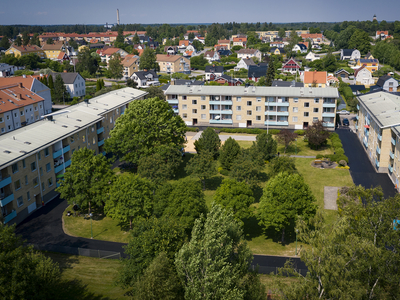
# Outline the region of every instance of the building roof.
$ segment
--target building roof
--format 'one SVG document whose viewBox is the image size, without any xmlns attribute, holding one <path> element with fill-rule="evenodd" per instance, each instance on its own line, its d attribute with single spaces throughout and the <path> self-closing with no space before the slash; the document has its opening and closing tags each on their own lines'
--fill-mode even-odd
<svg viewBox="0 0 400 300">
<path fill-rule="evenodd" d="M 57 58 L 58 60 L 62 60 L 66 54 L 66 52 L 61 51 L 58 56 Z"/>
<path fill-rule="evenodd" d="M 354 73 L 354 77 L 357 77 L 358 73 L 362 70 L 364 69 L 368 71 L 369 72 L 370 72 L 367 68 L 366 69 L 364 65 L 360 67 L 361 68 L 356 69 Z"/>
<path fill-rule="evenodd" d="M 242 58 L 242 61 L 248 66 L 256 65 L 252 59 L 253 58 L 247 58 L 249 59 L 245 58 Z"/>
<path fill-rule="evenodd" d="M 384 84 L 387 80 L 392 79 L 397 80 L 392 77 L 388 75 L 384 75 L 382 76 L 378 79 L 378 80 L 376 85 L 382 87 L 383 87 Z"/>
<path fill-rule="evenodd" d="M 353 52 L 355 49 L 342 49 L 343 56 L 351 56 Z"/>
<path fill-rule="evenodd" d="M 382 91 L 378 91 L 380 92 L 371 93 L 363 95 L 359 95 L 358 98 L 359 102 L 368 110 L 370 115 L 380 124 L 380 127 L 400 126 L 400 97 L 397 95 L 389 93 Z"/>
<path fill-rule="evenodd" d="M 157 54 L 157 61 L 168 62 L 174 62 L 182 58 L 184 57 L 180 55 L 169 55 L 161 54 Z"/>
<path fill-rule="evenodd" d="M 23 86 L 22 83 L 18 83 L 4 86 L 0 86 L 0 113 L 4 113 L 16 109 L 42 101 L 44 101 L 44 99 Z"/>
<path fill-rule="evenodd" d="M 348 74 L 351 74 L 349 72 L 343 69 L 341 69 L 335 72 L 336 75 L 341 73 L 344 72 Z"/>
<path fill-rule="evenodd" d="M 306 98 L 314 97 L 327 98 L 338 98 L 339 96 L 337 88 L 306 88 L 294 87 L 290 88 L 284 87 L 258 87 L 252 86 L 248 87 L 242 86 L 195 86 L 197 87 L 182 85 L 179 86 L 175 85 L 170 85 L 166 92 L 167 95 L 186 95 L 190 94 L 207 96 L 211 95 L 232 96 L 276 96 Z"/>
<path fill-rule="evenodd" d="M 207 51 L 204 53 L 204 57 L 208 57 L 206 56 L 210 57 L 213 57 L 215 53 L 215 51 Z"/>
<path fill-rule="evenodd" d="M 186 48 L 189 44 L 189 40 L 180 40 L 179 42 L 179 46 L 186 46 Z"/>
<path fill-rule="evenodd" d="M 257 51 L 260 51 L 257 49 L 241 49 L 235 53 L 240 54 L 250 54 L 254 55 Z"/>
<path fill-rule="evenodd" d="M 99 49 L 98 52 L 101 55 L 112 55 L 122 49 L 119 48 L 111 47 L 109 47 L 105 48 L 105 46 L 103 49 Z"/>
<path fill-rule="evenodd" d="M 233 42 L 247 42 L 247 37 L 235 37 L 237 38 L 233 38 Z"/>
<path fill-rule="evenodd" d="M 306 45 L 305 45 L 301 43 L 296 44 L 299 46 L 301 50 L 307 50 L 307 49 Z"/>
<path fill-rule="evenodd" d="M 224 71 L 224 67 L 222 66 L 214 66 L 216 65 L 210 66 L 211 65 L 207 66 L 206 65 L 205 72 L 208 73 L 223 73 Z"/>
<path fill-rule="evenodd" d="M 88 100 L 89 104 L 83 102 L 58 111 L 53 117 L 53 122 L 46 119 L 36 122 L 28 126 L 26 126 L 0 136 L 0 169 L 2 169 L 51 145 L 58 141 L 70 136 L 74 133 L 94 124 L 104 118 L 102 115 L 133 100 L 143 97 L 148 93 L 146 92 L 131 88 L 122 88 Z"/>
<path fill-rule="evenodd" d="M 218 44 L 230 44 L 230 40 L 218 40 Z"/>
<path fill-rule="evenodd" d="M 323 38 L 323 35 L 319 33 L 316 33 L 312 34 L 301 34 L 301 37 L 304 39 L 310 38 L 311 39 L 319 38 Z"/>
<path fill-rule="evenodd" d="M 63 42 L 59 42 L 57 41 L 55 42 L 53 43 L 55 44 L 46 44 L 48 43 L 43 44 L 42 49 L 45 50 L 61 50 L 61 49 L 63 46 Z"/>
<path fill-rule="evenodd" d="M 280 87 L 304 87 L 304 83 L 300 82 L 290 81 L 284 81 L 274 80 L 271 86 Z"/>
<path fill-rule="evenodd" d="M 296 60 L 292 58 L 290 59 L 286 62 L 284 64 L 282 67 L 282 68 L 291 69 L 299 69 L 300 67 L 299 63 L 295 61 Z"/>
<path fill-rule="evenodd" d="M 271 47 L 269 52 L 272 53 L 276 51 L 276 50 L 280 51 L 281 54 L 287 53 L 286 52 L 283 48 Z"/>
<path fill-rule="evenodd" d="M 361 63 L 359 64 L 373 63 L 377 63 L 378 65 L 379 61 L 378 59 L 359 59 L 357 61 Z"/>
<path fill-rule="evenodd" d="M 349 85 L 349 86 L 351 89 L 353 93 L 359 91 L 367 90 L 366 89 L 364 85 Z"/>
<path fill-rule="evenodd" d="M 316 84 L 326 84 L 327 82 L 327 72 L 325 71 L 305 71 L 304 74 L 304 78 L 303 82 L 307 84 L 311 84 L 315 83 Z"/>
<path fill-rule="evenodd" d="M 78 76 L 80 76 L 79 73 L 71 72 L 65 72 L 57 73 L 53 72 L 51 73 L 54 83 L 56 79 L 57 74 L 58 75 L 62 75 L 61 76 L 64 82 L 64 84 L 73 84 Z"/>
<path fill-rule="evenodd" d="M 22 53 L 27 52 L 33 52 L 42 51 L 42 48 L 39 47 L 35 45 L 19 46 L 18 46 L 14 44 L 9 48 L 14 48 Z"/>
<path fill-rule="evenodd" d="M 267 71 L 268 67 L 268 65 L 250 65 L 248 71 L 248 78 L 259 78 L 263 76 L 266 76 Z"/>
<path fill-rule="evenodd" d="M 298 43 L 303 45 L 306 46 L 307 50 L 309 46 L 309 42 L 300 42 Z"/>
<path fill-rule="evenodd" d="M 174 85 L 204 85 L 204 81 L 191 80 L 179 79 L 173 79 Z M 162 86 L 161 87 L 162 90 L 165 91 L 166 91 L 171 84 L 169 83 Z"/>
<path fill-rule="evenodd" d="M 219 55 L 224 56 L 228 56 L 232 54 L 233 53 L 229 50 L 220 50 L 218 51 Z"/>
<path fill-rule="evenodd" d="M 153 79 L 157 79 L 158 77 L 158 76 L 154 70 L 151 70 L 147 71 L 139 71 L 132 73 L 135 75 L 136 75 L 139 79 L 144 80 L 149 78 L 147 77 L 149 74 L 152 75 Z"/>
<path fill-rule="evenodd" d="M 138 60 L 138 57 L 136 55 L 130 54 L 131 55 L 126 55 L 122 61 L 123 68 L 124 67 L 129 67 Z"/>
</svg>

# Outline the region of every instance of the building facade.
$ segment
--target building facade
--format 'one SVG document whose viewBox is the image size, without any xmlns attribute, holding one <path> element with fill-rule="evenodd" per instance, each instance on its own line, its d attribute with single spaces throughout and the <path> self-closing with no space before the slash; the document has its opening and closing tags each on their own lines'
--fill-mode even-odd
<svg viewBox="0 0 400 300">
<path fill-rule="evenodd" d="M 70 165 L 73 152 L 84 147 L 94 150 L 96 154 L 104 154 L 104 141 L 109 137 L 110 131 L 114 128 L 116 119 L 121 115 L 132 101 L 145 98 L 143 97 L 148 93 L 130 88 L 124 88 L 93 98 L 87 103 L 81 103 L 47 116 L 44 120 L 0 136 L 0 208 L 6 224 L 19 223 L 39 207 L 55 198 L 58 194 L 55 190 L 58 184 L 57 180 L 63 177 L 66 168 Z"/>
<path fill-rule="evenodd" d="M 334 130 L 336 111 L 336 100 L 339 96 L 337 88 L 309 88 L 287 87 L 223 86 L 194 86 L 189 84 L 181 86 L 171 85 L 165 92 L 168 101 L 175 113 L 180 115 L 188 126 L 244 127 L 259 128 L 304 129 L 317 120 L 322 120 L 328 130 Z"/>
</svg>

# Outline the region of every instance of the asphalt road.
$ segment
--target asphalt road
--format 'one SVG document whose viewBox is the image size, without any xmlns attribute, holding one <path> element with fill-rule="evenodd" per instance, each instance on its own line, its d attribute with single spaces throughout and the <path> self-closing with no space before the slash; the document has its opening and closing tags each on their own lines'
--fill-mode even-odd
<svg viewBox="0 0 400 300">
<path fill-rule="evenodd" d="M 68 205 L 66 201 L 58 197 L 43 207 L 36 211 L 16 227 L 16 233 L 21 236 L 27 243 L 50 247 L 54 247 L 55 252 L 58 246 L 77 248 L 83 248 L 97 250 L 102 250 L 116 252 L 120 252 L 123 257 L 123 247 L 125 244 L 70 236 L 65 234 L 62 228 L 62 214 Z M 260 265 L 259 273 L 268 273 L 272 272 L 274 268 L 283 267 L 288 257 L 254 255 L 253 265 Z M 298 258 L 291 258 L 298 269 L 306 269 L 305 264 Z"/>
<path fill-rule="evenodd" d="M 381 186 L 384 192 L 385 198 L 394 196 L 396 192 L 394 185 L 386 173 L 377 173 L 375 169 L 372 165 L 361 143 L 354 132 L 350 131 L 349 128 L 341 128 L 336 130 L 339 135 L 342 142 L 345 154 L 349 159 L 350 173 L 355 184 L 356 185 L 360 185 L 366 188 L 376 187 Z"/>
</svg>

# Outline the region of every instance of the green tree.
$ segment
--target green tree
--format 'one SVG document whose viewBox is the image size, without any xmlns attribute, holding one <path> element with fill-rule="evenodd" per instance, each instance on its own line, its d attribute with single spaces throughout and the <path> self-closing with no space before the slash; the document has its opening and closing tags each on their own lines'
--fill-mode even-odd
<svg viewBox="0 0 400 300">
<path fill-rule="evenodd" d="M 22 44 L 22 40 L 20 36 L 17 36 L 17 37 L 14 42 L 16 44 L 14 45 L 21 46 Z"/>
<path fill-rule="evenodd" d="M 236 220 L 242 220 L 251 216 L 252 212 L 249 206 L 254 203 L 255 199 L 254 200 L 252 189 L 244 182 L 239 182 L 233 179 L 225 178 L 222 183 L 217 189 L 214 196 L 214 201 L 223 207 L 228 210 L 232 210 Z"/>
<path fill-rule="evenodd" d="M 140 39 L 137 34 L 136 32 L 132 40 L 133 44 L 139 44 L 140 43 Z"/>
<path fill-rule="evenodd" d="M 61 102 L 64 100 L 69 98 L 69 95 L 64 84 L 64 82 L 60 74 L 57 74 L 56 77 L 54 84 L 54 88 L 52 91 L 52 100 L 55 102 Z"/>
<path fill-rule="evenodd" d="M 22 35 L 22 45 L 26 46 L 27 45 L 29 44 L 31 38 L 30 37 L 29 32 L 25 31 L 24 31 Z"/>
<path fill-rule="evenodd" d="M 280 38 L 284 38 L 286 35 L 285 28 L 281 27 L 278 32 L 278 34 Z"/>
<path fill-rule="evenodd" d="M 327 139 L 329 136 L 329 134 L 325 129 L 321 120 L 315 122 L 305 130 L 305 135 L 308 140 L 308 144 L 312 147 L 318 149 L 324 144 L 326 143 Z"/>
<path fill-rule="evenodd" d="M 54 81 L 52 75 L 50 75 L 52 74 L 48 75 L 48 86 L 52 92 L 54 89 Z"/>
<path fill-rule="evenodd" d="M 366 53 L 371 50 L 371 39 L 368 34 L 368 33 L 362 30 L 358 29 L 356 30 L 355 30 L 350 39 L 348 43 L 348 45 L 350 49 L 357 49 L 362 53 Z"/>
<path fill-rule="evenodd" d="M 185 137 L 186 125 L 180 116 L 175 116 L 168 103 L 157 98 L 151 98 L 138 101 L 133 101 L 125 111 L 125 113 L 117 119 L 115 128 L 110 132 L 110 137 L 106 142 L 106 151 L 114 153 L 120 157 L 125 161 L 137 164 L 142 156 L 148 156 L 158 151 L 158 147 L 163 146 L 167 146 L 178 150 L 182 149 L 185 141 Z"/>
<path fill-rule="evenodd" d="M 151 263 L 144 272 L 143 276 L 135 283 L 133 299 L 140 300 L 157 300 L 161 299 L 170 300 L 183 300 L 184 296 L 183 287 L 177 275 L 174 264 L 172 262 L 164 252 L 161 252 Z"/>
<path fill-rule="evenodd" d="M 288 156 L 280 156 L 272 159 L 268 165 L 269 173 L 268 171 L 269 178 L 272 178 L 282 172 L 285 172 L 289 174 L 294 174 L 298 173 L 298 171 L 295 164 L 295 159 Z"/>
<path fill-rule="evenodd" d="M 243 181 L 250 185 L 254 185 L 257 184 L 260 178 L 262 166 L 264 165 L 260 163 L 263 162 L 261 155 L 256 151 L 254 147 L 250 149 L 241 150 L 243 151 L 232 164 L 231 169 L 230 176 L 241 183 Z"/>
<path fill-rule="evenodd" d="M 111 78 L 118 79 L 122 77 L 124 68 L 121 61 L 122 59 L 119 53 L 115 53 L 111 58 L 109 61 L 108 71 L 109 71 Z"/>
<path fill-rule="evenodd" d="M 284 145 L 285 146 L 284 151 L 285 154 L 287 149 L 297 138 L 297 134 L 288 130 L 281 130 L 278 134 L 277 136 L 278 142 Z"/>
<path fill-rule="evenodd" d="M 153 70 L 151 69 L 158 70 L 159 68 L 159 66 L 156 60 L 157 60 L 156 56 L 155 51 L 154 51 L 148 47 L 146 47 L 143 52 L 140 58 L 140 62 L 139 67 L 141 70 Z"/>
<path fill-rule="evenodd" d="M 39 34 L 38 33 L 34 33 L 34 34 L 31 40 L 30 41 L 31 45 L 38 45 L 36 46 L 41 47 L 39 36 Z"/>
<path fill-rule="evenodd" d="M 109 191 L 109 198 L 106 202 L 104 210 L 106 214 L 112 218 L 120 221 L 123 223 L 128 223 L 131 230 L 133 220 L 141 218 L 146 218 L 150 216 L 152 212 L 152 205 L 153 199 L 151 183 L 147 180 L 138 176 L 128 174 L 124 176 L 118 176 L 112 185 Z"/>
<path fill-rule="evenodd" d="M 240 223 L 235 220 L 232 212 L 226 212 L 220 205 L 213 205 L 206 219 L 197 219 L 193 228 L 192 237 L 189 243 L 184 244 L 176 256 L 175 263 L 178 274 L 184 283 L 185 293 L 185 299 L 190 299 L 194 300 L 201 299 L 243 299 L 246 292 L 245 285 L 241 285 L 241 281 L 249 272 L 249 267 L 253 258 L 251 252 L 243 238 L 242 229 Z M 253 279 L 259 281 L 258 276 Z M 260 299 L 256 297 L 253 299 Z"/>
<path fill-rule="evenodd" d="M 236 158 L 240 155 L 241 151 L 240 145 L 233 138 L 229 137 L 223 145 L 222 145 L 220 153 L 219 160 L 221 164 L 222 167 L 227 170 L 230 170 L 233 163 Z"/>
<path fill-rule="evenodd" d="M 118 48 L 122 48 L 124 47 L 124 43 L 123 28 L 119 27 L 121 28 L 118 28 L 118 34 L 114 43 L 114 47 Z"/>
<path fill-rule="evenodd" d="M 199 154 L 203 151 L 209 151 L 212 155 L 215 160 L 218 157 L 221 144 L 221 141 L 218 135 L 213 128 L 209 127 L 204 131 L 203 131 L 199 139 L 194 142 L 194 146 L 197 153 Z"/>
<path fill-rule="evenodd" d="M 268 65 L 267 74 L 266 72 L 265 86 L 272 86 L 272 83 L 275 78 L 275 74 L 274 59 L 272 56 Z"/>
<path fill-rule="evenodd" d="M 173 259 L 176 253 L 182 246 L 185 241 L 186 236 L 183 228 L 177 219 L 166 216 L 161 218 L 140 219 L 130 232 L 130 239 L 128 244 L 125 248 L 125 254 L 129 257 L 122 260 L 122 269 L 119 274 L 118 281 L 123 287 L 128 289 L 127 295 L 133 296 L 136 292 L 135 287 L 136 282 L 142 278 L 141 277 L 153 260 L 157 257 L 159 253 L 164 252 L 169 259 Z"/>
<path fill-rule="evenodd" d="M 101 88 L 101 82 L 99 78 L 96 82 L 96 92 L 101 90 L 102 86 Z"/>
<path fill-rule="evenodd" d="M 333 55 L 331 50 L 329 50 L 327 54 L 322 60 L 322 69 L 327 71 L 328 72 L 332 72 L 336 71 L 337 67 L 337 61 L 335 56 Z"/>
<path fill-rule="evenodd" d="M 206 188 L 206 180 L 217 174 L 216 166 L 216 162 L 213 158 L 213 156 L 211 152 L 207 150 L 202 150 L 200 154 L 198 154 L 191 158 L 185 168 L 185 171 L 189 174 L 193 175 L 197 177 L 202 181 L 203 185 L 203 190 L 207 189 Z"/>
<path fill-rule="evenodd" d="M 128 78 L 126 82 L 126 86 L 129 87 L 133 88 L 137 88 L 137 83 L 133 80 L 130 78 Z M 165 98 L 165 95 L 164 96 Z"/>
<path fill-rule="evenodd" d="M 64 180 L 60 181 L 60 185 L 56 190 L 61 194 L 61 198 L 66 199 L 70 205 L 76 204 L 82 209 L 88 208 L 89 215 L 91 212 L 91 206 L 96 204 L 99 208 L 103 206 L 103 202 L 114 179 L 114 173 L 111 169 L 106 157 L 101 154 L 95 155 L 94 151 L 86 148 L 81 148 L 73 153 L 70 167 L 66 169 L 64 176 Z M 85 141 L 86 136 L 82 136 L 83 141 Z"/>
<path fill-rule="evenodd" d="M 258 134 L 256 138 L 256 142 L 253 142 L 253 146 L 257 152 L 261 154 L 262 158 L 264 161 L 268 161 L 274 157 L 276 155 L 277 151 L 277 144 L 276 140 L 274 140 L 271 134 L 265 131 L 260 134 Z"/>
<path fill-rule="evenodd" d="M 259 210 L 259 216 L 260 224 L 266 228 L 274 228 L 277 232 L 281 232 L 282 236 L 281 240 L 282 244 L 285 242 L 285 233 L 289 228 L 293 229 L 295 223 L 300 216 L 307 220 L 315 215 L 316 209 L 315 198 L 310 188 L 304 181 L 303 177 L 298 174 L 294 174 L 280 173 L 268 181 L 264 189 L 263 194 L 260 200 Z"/>
<path fill-rule="evenodd" d="M 6 49 L 10 48 L 11 44 L 10 45 L 9 38 L 7 36 L 3 36 L 0 41 L 0 47 L 2 47 Z"/>
<path fill-rule="evenodd" d="M 151 86 L 147 88 L 146 89 L 147 94 L 148 92 L 147 98 L 156 98 L 156 97 L 162 100 L 166 100 L 165 94 L 161 88 L 162 87 Z"/>
<path fill-rule="evenodd" d="M 90 75 L 95 75 L 95 74 L 99 67 L 99 62 L 100 58 L 95 57 L 97 56 L 92 56 L 90 50 L 87 48 L 82 49 L 84 50 L 79 51 L 78 58 L 78 62 L 76 65 L 76 71 L 80 73 L 87 71 Z"/>
<path fill-rule="evenodd" d="M 348 49 L 349 47 L 349 43 L 350 39 L 354 33 L 357 29 L 355 26 L 351 25 L 346 28 L 346 29 L 341 31 L 336 41 L 335 46 L 336 44 L 336 49 Z"/>
<path fill-rule="evenodd" d="M 54 44 L 54 42 L 52 38 L 48 38 L 46 41 L 46 44 Z"/>
</svg>

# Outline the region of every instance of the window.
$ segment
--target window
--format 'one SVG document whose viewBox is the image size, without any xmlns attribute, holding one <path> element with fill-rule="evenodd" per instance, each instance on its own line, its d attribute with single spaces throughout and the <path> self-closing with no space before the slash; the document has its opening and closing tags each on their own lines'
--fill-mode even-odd
<svg viewBox="0 0 400 300">
<path fill-rule="evenodd" d="M 205 96 L 201 96 L 201 100 L 204 100 L 202 101 L 206 100 L 206 97 Z"/>
<path fill-rule="evenodd" d="M 239 111 L 241 111 L 241 106 L 236 106 L 236 110 Z"/>
<path fill-rule="evenodd" d="M 319 108 L 314 108 L 313 111 L 314 113 L 318 113 L 319 112 Z"/>
<path fill-rule="evenodd" d="M 261 102 L 261 97 L 256 97 L 256 101 L 259 102 Z"/>
<path fill-rule="evenodd" d="M 27 195 L 27 200 L 30 201 L 31 200 L 30 196 L 30 192 L 28 190 Z"/>
<path fill-rule="evenodd" d="M 110 123 L 113 123 L 113 117 L 111 115 L 110 119 Z"/>
<path fill-rule="evenodd" d="M 201 114 L 201 119 L 206 119 L 206 114 Z"/>
<path fill-rule="evenodd" d="M 247 106 L 251 106 L 252 105 L 252 101 L 247 101 Z"/>
<path fill-rule="evenodd" d="M 21 182 L 22 181 L 18 180 L 14 182 L 14 185 L 15 191 L 19 190 L 21 187 Z"/>
<path fill-rule="evenodd" d="M 201 105 L 201 110 L 205 110 L 206 109 L 206 105 Z"/>
<path fill-rule="evenodd" d="M 18 172 L 18 164 L 16 163 L 12 165 L 12 172 L 14 173 Z"/>
<path fill-rule="evenodd" d="M 318 122 L 318 117 L 313 117 L 313 122 Z"/>
<path fill-rule="evenodd" d="M 9 120 L 10 118 L 9 114 L 8 116 L 7 114 L 6 119 Z"/>
<path fill-rule="evenodd" d="M 92 142 L 93 146 L 96 142 L 96 141 L 95 137 L 93 137 Z"/>
<path fill-rule="evenodd" d="M 5 128 L 1 128 L 1 133 L 4 133 L 5 132 Z"/>
<path fill-rule="evenodd" d="M 0 123 L 3 123 L 4 121 L 4 120 L 1 116 L 0 118 Z"/>
<path fill-rule="evenodd" d="M 187 118 L 187 113 L 183 113 L 183 118 Z"/>
<path fill-rule="evenodd" d="M 43 181 L 42 183 L 42 191 L 46 190 L 45 189 L 45 185 Z"/>
<path fill-rule="evenodd" d="M 73 154 L 75 152 L 75 148 L 71 150 L 71 154 Z"/>
<path fill-rule="evenodd" d="M 309 102 L 305 102 L 304 105 L 304 107 L 309 107 Z"/>
<path fill-rule="evenodd" d="M 197 109 L 192 109 L 192 113 L 195 114 L 197 114 Z"/>
<path fill-rule="evenodd" d="M 20 207 L 24 204 L 23 201 L 23 197 L 21 196 L 17 198 L 17 203 L 19 208 Z"/>
<path fill-rule="evenodd" d="M 86 142 L 86 139 L 84 134 L 82 137 L 82 141 L 85 142 Z"/>
<path fill-rule="evenodd" d="M 38 177 L 37 177 L 33 179 L 33 183 L 34 187 L 37 187 L 39 183 L 38 182 Z"/>
<path fill-rule="evenodd" d="M 315 98 L 314 101 L 314 103 L 319 103 L 319 98 Z"/>
<path fill-rule="evenodd" d="M 261 111 L 261 106 L 256 106 L 256 111 Z"/>
<path fill-rule="evenodd" d="M 192 100 L 192 104 L 195 105 L 197 104 L 197 100 Z"/>
<path fill-rule="evenodd" d="M 91 128 L 92 132 L 94 132 L 94 124 Z M 117 110 L 117 115 L 118 113 L 118 108 Z"/>
<path fill-rule="evenodd" d="M 25 175 L 25 185 L 28 185 L 28 177 L 29 176 Z"/>
<path fill-rule="evenodd" d="M 259 121 L 261 120 L 261 116 L 256 116 L 256 120 Z"/>
<path fill-rule="evenodd" d="M 185 110 L 187 109 L 187 105 L 183 104 L 185 105 L 182 105 L 182 109 Z"/>
<path fill-rule="evenodd" d="M 43 170 L 41 166 L 40 169 L 40 175 L 43 176 Z"/>
<path fill-rule="evenodd" d="M 51 167 L 50 163 L 47 163 L 46 166 L 46 171 L 49 172 L 51 171 Z"/>
<path fill-rule="evenodd" d="M 70 138 L 70 142 L 73 143 L 74 143 L 74 137 L 72 135 Z"/>
<path fill-rule="evenodd" d="M 239 102 L 241 101 L 241 97 L 236 97 L 236 101 Z"/>
<path fill-rule="evenodd" d="M 297 113 L 298 111 L 298 107 L 293 107 L 293 112 Z"/>
<path fill-rule="evenodd" d="M 51 176 L 48 180 L 48 187 L 51 187 L 53 184 L 53 179 Z"/>
<path fill-rule="evenodd" d="M 182 96 L 182 100 L 187 100 L 187 96 Z"/>
<path fill-rule="evenodd" d="M 309 116 L 309 112 L 304 112 L 304 117 L 308 117 Z"/>
<path fill-rule="evenodd" d="M 46 158 L 49 154 L 49 149 L 47 148 L 45 148 L 44 151 Z"/>
<path fill-rule="evenodd" d="M 23 168 L 26 168 L 26 163 L 24 158 L 22 161 Z"/>
<path fill-rule="evenodd" d="M 20 111 L 20 115 L 23 116 L 24 115 L 24 111 L 22 111 L 24 110 Z"/>
<path fill-rule="evenodd" d="M 295 116 L 293 117 L 292 118 L 293 123 L 294 122 L 298 122 L 298 118 L 299 117 Z"/>
<path fill-rule="evenodd" d="M 252 111 L 250 110 L 248 110 L 247 112 L 247 116 L 248 114 L 249 116 L 252 115 Z"/>
<path fill-rule="evenodd" d="M 38 159 L 41 160 L 41 153 L 42 152 L 38 151 Z"/>
</svg>

